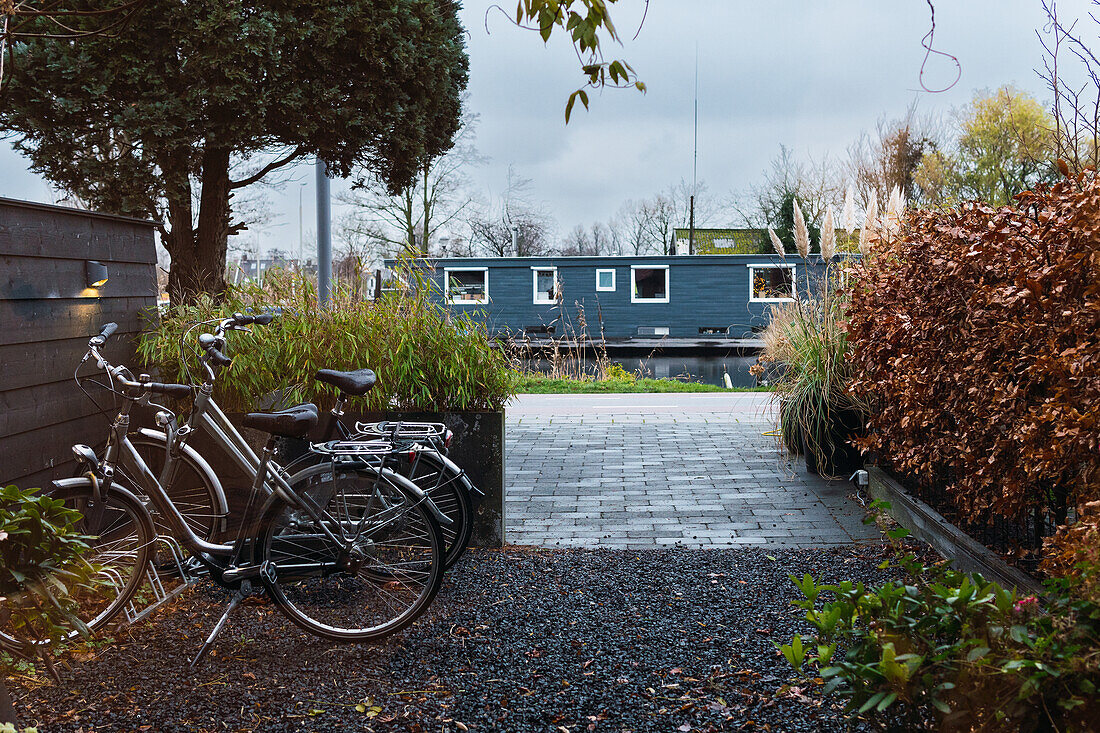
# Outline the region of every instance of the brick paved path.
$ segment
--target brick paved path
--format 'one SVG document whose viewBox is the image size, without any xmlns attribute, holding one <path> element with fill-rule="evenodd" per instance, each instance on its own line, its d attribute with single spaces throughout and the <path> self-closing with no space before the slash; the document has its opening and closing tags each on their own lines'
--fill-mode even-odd
<svg viewBox="0 0 1100 733">
<path fill-rule="evenodd" d="M 748 545 L 821 546 L 876 539 L 878 532 L 861 524 L 861 506 L 847 497 L 852 487 L 846 482 L 828 482 L 806 472 L 802 461 L 788 461 L 776 448 L 775 438 L 762 435 L 775 424 L 766 413 L 767 395 L 746 393 L 632 395 L 522 395 L 507 407 L 506 538 L 508 543 L 548 546 L 599 546 L 637 549 L 678 544 L 693 547 L 727 547 Z"/>
</svg>

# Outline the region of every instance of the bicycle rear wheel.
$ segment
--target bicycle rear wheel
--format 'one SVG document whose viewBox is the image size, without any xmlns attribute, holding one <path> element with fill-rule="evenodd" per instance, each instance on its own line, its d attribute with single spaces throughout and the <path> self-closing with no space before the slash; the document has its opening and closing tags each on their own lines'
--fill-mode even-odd
<svg viewBox="0 0 1100 733">
<path fill-rule="evenodd" d="M 472 531 L 473 509 L 470 493 L 458 475 L 432 452 L 421 451 L 403 474 L 425 492 L 452 524 L 441 526 L 445 547 L 445 568 L 449 570 L 467 549 Z"/>
<path fill-rule="evenodd" d="M 444 568 L 443 534 L 428 505 L 402 476 L 368 467 L 343 469 L 325 464 L 311 467 L 294 478 L 294 491 L 319 505 L 321 520 L 316 522 L 304 510 L 279 502 L 268 510 L 257 542 L 258 562 L 265 563 L 264 584 L 277 605 L 293 622 L 309 632 L 334 641 L 369 641 L 382 638 L 408 626 L 427 609 L 441 584 Z"/>
<path fill-rule="evenodd" d="M 124 609 L 143 581 L 150 558 L 155 535 L 150 515 L 137 498 L 119 487 L 112 487 L 106 498 L 97 503 L 93 499 L 93 485 L 87 478 L 75 478 L 56 482 L 50 496 L 64 501 L 66 507 L 80 512 L 85 518 L 76 528 L 84 535 L 90 548 L 82 557 L 94 567 L 93 582 L 88 586 L 65 583 L 72 614 L 93 632 L 103 628 Z M 19 625 L 18 605 L 22 603 L 32 604 L 37 602 L 29 592 L 20 597 L 7 597 L 8 613 L 0 614 L 0 644 L 16 650 L 36 644 L 35 631 Z M 81 632 L 75 625 L 61 640 L 75 638 Z"/>
</svg>

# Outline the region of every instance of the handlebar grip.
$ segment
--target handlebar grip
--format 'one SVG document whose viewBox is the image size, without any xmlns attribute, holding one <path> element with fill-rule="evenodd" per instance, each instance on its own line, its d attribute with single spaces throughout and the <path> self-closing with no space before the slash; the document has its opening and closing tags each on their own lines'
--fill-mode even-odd
<svg viewBox="0 0 1100 733">
<path fill-rule="evenodd" d="M 275 318 L 275 314 L 268 312 L 255 316 L 253 322 L 258 325 L 267 325 L 271 323 Z"/>
<path fill-rule="evenodd" d="M 224 354 L 215 347 L 211 346 L 206 349 L 206 353 L 210 361 L 218 366 L 229 367 L 232 363 L 232 359 Z"/>
<path fill-rule="evenodd" d="M 98 336 L 104 340 L 105 340 L 115 333 L 118 328 L 118 324 L 114 322 L 109 322 L 102 327 Z"/>
<path fill-rule="evenodd" d="M 234 324 L 238 326 L 243 326 L 251 324 L 255 322 L 255 316 L 237 312 L 233 316 Z"/>
<path fill-rule="evenodd" d="M 178 399 L 183 399 L 192 396 L 192 389 L 190 385 L 180 384 L 148 382 L 142 384 L 142 388 L 150 392 L 161 394 Z"/>
</svg>

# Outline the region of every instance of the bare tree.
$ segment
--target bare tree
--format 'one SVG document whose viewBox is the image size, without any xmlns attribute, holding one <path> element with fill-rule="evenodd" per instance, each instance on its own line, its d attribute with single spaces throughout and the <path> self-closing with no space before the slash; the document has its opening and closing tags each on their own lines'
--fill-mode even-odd
<svg viewBox="0 0 1100 733">
<path fill-rule="evenodd" d="M 1067 25 L 1059 16 L 1056 0 L 1043 0 L 1042 5 L 1048 19 L 1047 24 L 1037 34 L 1044 50 L 1043 69 L 1036 71 L 1052 93 L 1053 136 L 1056 158 L 1064 162 L 1069 172 L 1077 172 L 1087 167 L 1096 167 L 1100 162 L 1100 60 L 1083 39 L 1083 35 L 1077 28 L 1077 19 Z M 1100 18 L 1090 13 L 1093 31 L 1100 23 Z M 1100 5 L 1097 0 L 1093 0 L 1093 5 Z"/>
<path fill-rule="evenodd" d="M 521 177 L 510 167 L 508 172 L 507 185 L 501 197 L 480 210 L 474 210 L 467 219 L 471 243 L 476 250 L 491 256 L 539 256 L 549 254 L 553 251 L 552 235 L 553 220 L 542 207 L 534 203 L 531 197 L 531 180 Z"/>
<path fill-rule="evenodd" d="M 600 222 L 592 224 L 588 229 L 578 224 L 569 234 L 563 242 L 560 253 L 565 256 L 595 256 L 619 254 L 615 235 L 609 226 Z"/>
<path fill-rule="evenodd" d="M 474 144 L 477 115 L 465 112 L 453 146 L 448 152 L 423 166 L 415 183 L 395 195 L 389 195 L 380 182 L 361 179 L 347 192 L 340 196 L 341 201 L 351 205 L 362 212 L 364 222 L 370 226 L 372 232 L 391 244 L 391 251 L 414 255 L 428 255 L 439 236 L 459 224 L 474 200 L 467 171 L 485 160 L 478 152 Z"/>
<path fill-rule="evenodd" d="M 848 171 L 862 205 L 866 206 L 873 192 L 879 202 L 887 201 L 891 191 L 897 186 L 908 199 L 916 198 L 914 177 L 925 155 L 938 151 L 942 146 L 940 125 L 932 116 L 918 116 L 914 102 L 900 120 L 879 119 L 874 136 L 865 132 L 849 149 Z"/>
<path fill-rule="evenodd" d="M 781 145 L 779 154 L 773 159 L 761 183 L 750 188 L 747 193 L 733 196 L 730 205 L 742 225 L 748 227 L 785 227 L 790 219 L 792 202 L 797 199 L 807 221 L 816 222 L 822 219 L 827 208 L 832 206 L 835 212 L 841 209 L 846 183 L 842 167 L 826 156 L 817 161 L 811 157 L 804 161 L 796 159 L 791 149 Z"/>
</svg>

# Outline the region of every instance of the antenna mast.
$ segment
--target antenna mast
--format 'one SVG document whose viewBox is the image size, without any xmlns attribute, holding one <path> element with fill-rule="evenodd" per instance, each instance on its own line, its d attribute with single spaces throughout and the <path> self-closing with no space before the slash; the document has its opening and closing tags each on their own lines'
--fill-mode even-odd
<svg viewBox="0 0 1100 733">
<path fill-rule="evenodd" d="M 695 233 L 694 202 L 696 192 L 697 170 L 697 150 L 698 128 L 698 41 L 695 50 L 695 72 L 694 95 L 694 130 L 693 153 L 693 176 L 689 207 L 689 255 L 694 254 L 694 235 Z"/>
</svg>

